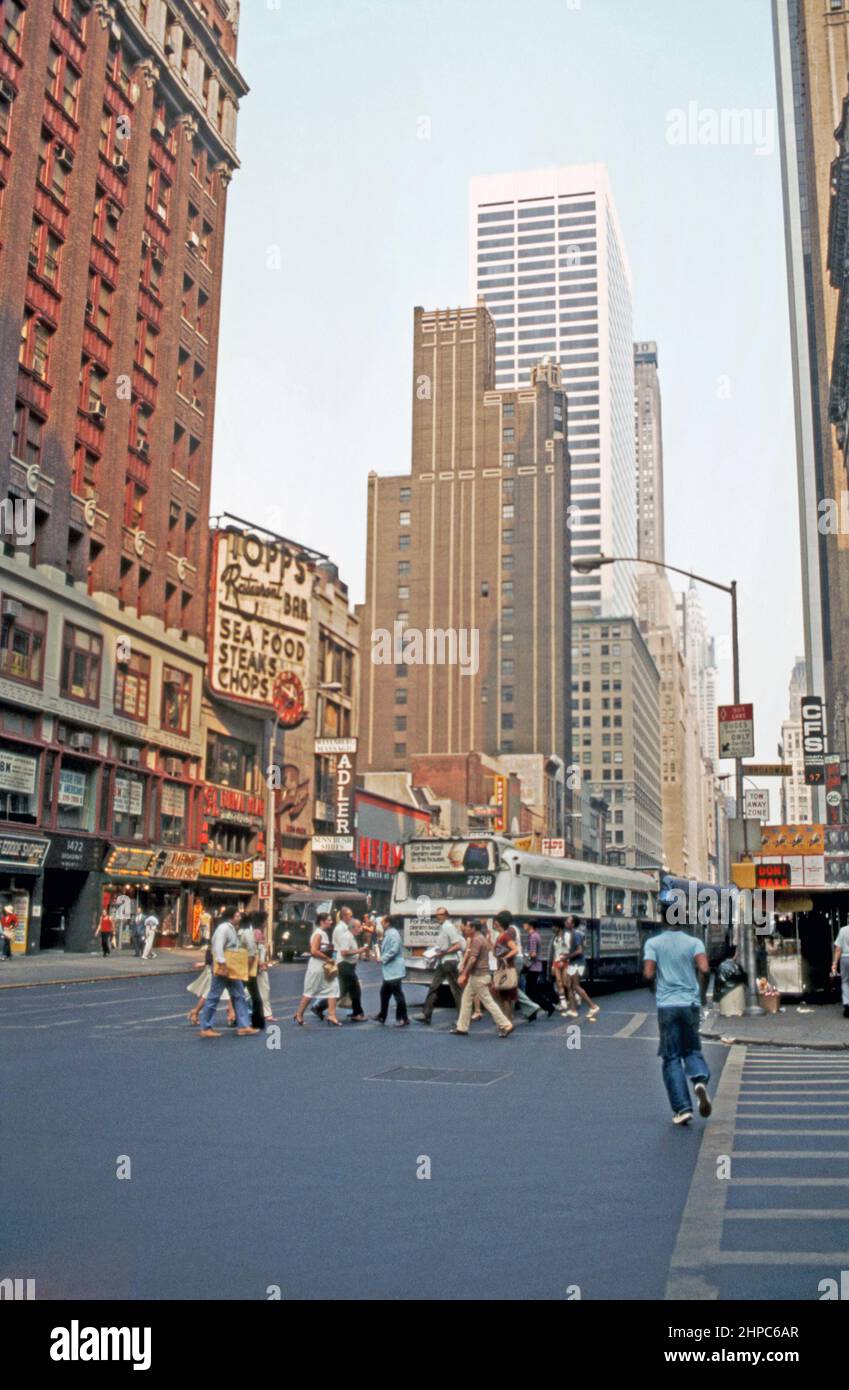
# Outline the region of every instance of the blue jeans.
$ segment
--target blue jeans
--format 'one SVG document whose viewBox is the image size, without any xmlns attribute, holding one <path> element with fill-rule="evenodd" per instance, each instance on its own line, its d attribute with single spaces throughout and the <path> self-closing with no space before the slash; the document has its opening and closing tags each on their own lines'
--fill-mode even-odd
<svg viewBox="0 0 849 1390">
<path fill-rule="evenodd" d="M 250 1015 L 242 981 L 229 979 L 225 976 L 214 974 L 210 988 L 201 1015 L 200 1023 L 203 1030 L 211 1027 L 218 1003 L 225 988 L 228 990 L 235 1010 L 238 1028 L 250 1028 Z"/>
<path fill-rule="evenodd" d="M 702 1053 L 699 1031 L 700 1010 L 698 1005 L 657 1007 L 659 1034 L 658 1056 L 662 1058 L 662 1074 L 674 1115 L 693 1108 L 687 1081 L 703 1081 L 706 1085 L 710 1078 L 709 1068 Z"/>
</svg>

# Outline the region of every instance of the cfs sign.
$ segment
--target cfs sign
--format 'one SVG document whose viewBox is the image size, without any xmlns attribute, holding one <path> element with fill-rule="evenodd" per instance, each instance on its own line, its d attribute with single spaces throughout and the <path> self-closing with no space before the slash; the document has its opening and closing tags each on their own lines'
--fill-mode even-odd
<svg viewBox="0 0 849 1390">
<path fill-rule="evenodd" d="M 802 738 L 804 762 L 804 780 L 806 785 L 822 785 L 825 779 L 825 738 L 823 705 L 820 696 L 805 696 L 801 703 Z"/>
</svg>

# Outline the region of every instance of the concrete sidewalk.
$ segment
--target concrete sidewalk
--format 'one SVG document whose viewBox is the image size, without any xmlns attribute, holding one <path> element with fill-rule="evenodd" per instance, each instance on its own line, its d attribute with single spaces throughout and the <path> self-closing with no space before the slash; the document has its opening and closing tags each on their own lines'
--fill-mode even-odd
<svg viewBox="0 0 849 1390">
<path fill-rule="evenodd" d="M 777 1014 L 762 1014 L 750 1017 L 722 1017 L 715 1009 L 711 1011 L 701 1029 L 701 1036 L 706 1039 L 747 1044 L 829 1050 L 849 1050 L 849 1020 L 843 1017 L 842 1004 L 831 1004 L 801 1007 L 795 1003 L 787 1002 Z"/>
<path fill-rule="evenodd" d="M 66 953 L 62 951 L 47 951 L 0 962 L 0 990 L 24 987 L 98 982 L 159 975 L 183 973 L 192 974 L 203 961 L 204 948 L 159 948 L 154 959 L 143 961 L 135 956 L 131 948 L 112 952 L 107 958 L 98 950 L 85 953 Z"/>
</svg>

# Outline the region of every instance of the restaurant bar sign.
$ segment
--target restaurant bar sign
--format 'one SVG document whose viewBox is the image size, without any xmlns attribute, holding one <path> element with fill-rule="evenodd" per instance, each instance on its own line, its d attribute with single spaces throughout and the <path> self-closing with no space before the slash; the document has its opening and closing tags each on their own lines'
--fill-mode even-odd
<svg viewBox="0 0 849 1390">
<path fill-rule="evenodd" d="M 271 709 L 274 678 L 285 671 L 303 672 L 306 666 L 311 603 L 312 572 L 306 559 L 280 541 L 235 528 L 224 528 L 213 534 L 213 579 L 211 595 L 210 684 L 217 694 L 240 702 Z"/>
</svg>

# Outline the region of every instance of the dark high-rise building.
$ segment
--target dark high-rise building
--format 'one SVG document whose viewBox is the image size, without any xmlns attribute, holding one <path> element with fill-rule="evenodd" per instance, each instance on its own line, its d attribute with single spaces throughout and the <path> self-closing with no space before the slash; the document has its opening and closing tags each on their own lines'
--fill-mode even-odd
<svg viewBox="0 0 849 1390">
<path fill-rule="evenodd" d="M 58 943 L 86 949 L 103 884 L 163 886 L 158 912 L 182 930 L 188 905 L 180 887 L 197 873 L 202 763 L 200 708 L 205 662 L 209 497 L 226 190 L 236 166 L 236 113 L 246 87 L 235 63 L 238 4 L 221 0 L 3 0 L 0 10 L 0 454 L 3 552 L 0 556 L 0 820 L 6 852 L 0 856 L 0 898 L 10 897 L 23 920 L 17 950 Z"/>
<path fill-rule="evenodd" d="M 535 364 L 527 387 L 495 389 L 495 325 L 484 303 L 472 308 L 431 312 L 415 309 L 414 335 L 412 468 L 409 474 L 369 478 L 366 600 L 361 610 L 361 680 L 360 759 L 364 771 L 409 768 L 411 758 L 436 754 L 553 755 L 567 765 L 570 757 L 570 559 L 568 454 L 565 440 L 566 402 L 558 365 L 545 361 Z"/>
</svg>

